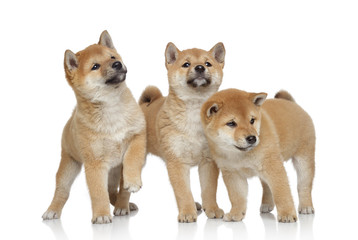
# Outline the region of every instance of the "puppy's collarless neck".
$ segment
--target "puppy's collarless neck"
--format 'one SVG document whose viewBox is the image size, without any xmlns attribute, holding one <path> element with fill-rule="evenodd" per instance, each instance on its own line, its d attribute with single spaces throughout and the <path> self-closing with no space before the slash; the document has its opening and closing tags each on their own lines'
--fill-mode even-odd
<svg viewBox="0 0 358 240">
<path fill-rule="evenodd" d="M 197 105 L 201 106 L 211 95 L 212 94 L 204 93 L 198 93 L 198 95 L 188 96 L 181 96 L 174 91 L 173 89 L 169 89 L 168 100 L 169 101 L 173 104 L 173 103 L 178 105 L 187 106 L 193 106 Z"/>
</svg>

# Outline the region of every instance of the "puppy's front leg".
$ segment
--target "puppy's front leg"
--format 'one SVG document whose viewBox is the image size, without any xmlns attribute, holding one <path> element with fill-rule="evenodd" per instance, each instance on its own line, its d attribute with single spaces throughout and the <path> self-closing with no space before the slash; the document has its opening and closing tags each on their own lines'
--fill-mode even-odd
<svg viewBox="0 0 358 240">
<path fill-rule="evenodd" d="M 138 192 L 142 185 L 141 176 L 141 172 L 145 162 L 146 154 L 146 134 L 144 131 L 134 136 L 128 148 L 124 157 L 123 166 L 123 188 L 131 192 Z"/>
<path fill-rule="evenodd" d="M 277 207 L 278 219 L 279 222 L 289 223 L 297 221 L 297 217 L 292 196 L 289 185 L 288 180 L 287 174 L 283 165 L 283 163 L 279 157 L 273 159 L 271 158 L 264 161 L 263 168 L 262 172 L 260 174 L 263 179 L 269 186 L 271 190 L 276 207 Z"/>
<path fill-rule="evenodd" d="M 219 174 L 219 170 L 214 161 L 210 161 L 204 158 L 199 164 L 199 175 L 201 188 L 201 192 L 203 208 L 208 218 L 223 218 L 224 214 L 223 210 L 219 208 L 216 199 L 217 186 L 217 182 Z"/>
<path fill-rule="evenodd" d="M 91 199 L 93 216 L 92 219 L 92 223 L 97 224 L 108 223 L 112 222 L 112 218 L 110 214 L 110 203 L 109 196 L 107 188 L 109 168 L 105 162 L 97 160 L 93 160 L 85 163 L 84 168 L 85 166 L 85 173 Z"/>
<path fill-rule="evenodd" d="M 170 181 L 173 188 L 177 203 L 179 211 L 178 220 L 180 222 L 195 222 L 197 218 L 197 210 L 190 188 L 190 166 L 181 162 L 176 159 L 168 159 L 166 163 Z"/>
<path fill-rule="evenodd" d="M 230 171 L 223 170 L 222 173 L 224 182 L 227 188 L 230 200 L 232 206 L 231 211 L 224 216 L 224 221 L 241 221 L 244 217 L 246 213 L 247 203 L 247 198 L 248 188 L 247 179 L 239 175 L 239 173 Z"/>
</svg>

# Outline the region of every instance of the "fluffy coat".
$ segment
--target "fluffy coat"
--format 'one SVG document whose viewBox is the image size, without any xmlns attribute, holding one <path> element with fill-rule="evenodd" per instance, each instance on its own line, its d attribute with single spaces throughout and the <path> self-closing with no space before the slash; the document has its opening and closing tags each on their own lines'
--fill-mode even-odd
<svg viewBox="0 0 358 240">
<path fill-rule="evenodd" d="M 275 99 L 265 101 L 267 94 L 263 93 L 249 93 L 234 89 L 227 89 L 214 94 L 202 107 L 201 116 L 203 127 L 208 140 L 213 159 L 222 172 L 224 181 L 228 190 L 232 208 L 230 212 L 225 215 L 224 220 L 229 221 L 239 221 L 244 218 L 246 211 L 246 200 L 248 188 L 246 178 L 259 175 L 263 188 L 263 194 L 261 212 L 271 212 L 276 204 L 279 222 L 295 222 L 297 218 L 286 172 L 282 163 L 292 158 L 294 166 L 297 172 L 299 200 L 299 212 L 305 214 L 314 213 L 311 194 L 315 168 L 315 133 L 313 123 L 310 117 L 299 105 L 294 102 L 292 96 L 283 90 L 277 94 Z"/>
<path fill-rule="evenodd" d="M 190 188 L 190 168 L 199 164 L 199 173 L 202 192 L 203 207 L 209 218 L 223 217 L 223 212 L 216 203 L 216 192 L 218 169 L 211 159 L 207 141 L 200 123 L 200 110 L 202 105 L 211 95 L 217 91 L 222 81 L 225 51 L 223 44 L 218 42 L 209 52 L 199 49 L 191 49 L 179 51 L 173 43 L 168 43 L 165 53 L 169 84 L 169 94 L 164 98 L 158 88 L 150 86 L 146 88 L 141 97 L 139 103 L 145 115 L 147 126 L 147 135 L 148 141 L 147 152 L 161 157 L 166 163 L 170 181 L 173 188 L 179 211 L 178 222 L 192 222 L 197 220 L 197 208 L 201 207 L 195 203 Z"/>
<path fill-rule="evenodd" d="M 137 208 L 135 204 L 129 203 L 130 193 L 138 191 L 141 187 L 141 171 L 145 162 L 146 144 L 146 127 L 143 113 L 124 82 L 127 70 L 120 56 L 115 49 L 108 32 L 104 31 L 101 35 L 99 43 L 90 46 L 75 54 L 68 49 L 65 53 L 64 65 L 67 81 L 74 91 L 77 100 L 77 104 L 63 131 L 61 161 L 56 177 L 56 190 L 51 204 L 43 215 L 44 220 L 60 218 L 63 207 L 69 196 L 71 185 L 80 171 L 83 164 L 92 204 L 92 223 L 111 223 L 110 202 L 115 206 L 114 215 L 124 215 Z"/>
</svg>

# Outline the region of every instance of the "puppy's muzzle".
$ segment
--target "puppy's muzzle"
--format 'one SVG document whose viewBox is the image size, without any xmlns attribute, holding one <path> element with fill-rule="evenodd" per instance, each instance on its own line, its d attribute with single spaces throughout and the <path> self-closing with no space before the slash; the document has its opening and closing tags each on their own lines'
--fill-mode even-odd
<svg viewBox="0 0 358 240">
<path fill-rule="evenodd" d="M 246 145 L 241 147 L 236 145 L 234 145 L 235 147 L 241 151 L 249 151 L 254 148 L 254 147 L 258 145 L 257 144 L 258 140 L 256 136 L 251 135 L 245 138 L 246 144 Z"/>
<path fill-rule="evenodd" d="M 116 71 L 114 76 L 113 77 L 106 80 L 105 83 L 105 84 L 110 85 L 117 84 L 121 82 L 125 81 L 126 77 L 127 70 L 123 64 L 121 62 L 117 61 L 112 64 L 112 68 Z"/>
<path fill-rule="evenodd" d="M 187 82 L 187 84 L 195 88 L 200 87 L 205 87 L 211 84 L 211 78 L 208 76 L 207 76 L 205 67 L 201 65 L 197 65 L 194 69 L 195 71 L 194 76 L 191 77 Z"/>
</svg>

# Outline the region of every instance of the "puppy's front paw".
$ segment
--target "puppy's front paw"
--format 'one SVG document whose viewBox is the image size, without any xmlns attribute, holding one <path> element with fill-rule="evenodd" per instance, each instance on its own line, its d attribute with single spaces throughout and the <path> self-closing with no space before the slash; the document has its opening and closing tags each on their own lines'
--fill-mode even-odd
<svg viewBox="0 0 358 240">
<path fill-rule="evenodd" d="M 189 223 L 196 222 L 197 218 L 197 214 L 196 210 L 191 210 L 193 211 L 183 211 L 179 213 L 178 217 L 178 221 L 182 223 Z"/>
<path fill-rule="evenodd" d="M 115 216 L 122 216 L 127 215 L 132 211 L 137 211 L 138 209 L 137 205 L 133 203 L 129 203 L 128 207 L 116 207 L 113 212 Z"/>
<path fill-rule="evenodd" d="M 215 218 L 219 219 L 223 218 L 224 214 L 224 211 L 218 207 L 211 207 L 211 208 L 209 207 L 204 209 L 205 213 L 209 219 L 215 219 Z"/>
<path fill-rule="evenodd" d="M 260 211 L 262 213 L 267 213 L 271 212 L 274 208 L 274 205 L 268 204 L 261 204 Z"/>
<path fill-rule="evenodd" d="M 46 220 L 59 219 L 61 214 L 59 212 L 50 210 L 47 210 L 42 216 L 43 220 Z"/>
<path fill-rule="evenodd" d="M 231 222 L 234 221 L 232 222 L 242 221 L 243 217 L 244 219 L 245 213 L 243 212 L 234 212 L 236 213 L 231 212 L 226 214 L 225 213 L 223 220 L 227 222 Z"/>
<path fill-rule="evenodd" d="M 106 216 L 101 216 L 93 217 L 92 222 L 94 224 L 107 224 L 112 222 L 112 217 L 109 215 L 104 215 Z"/>
<path fill-rule="evenodd" d="M 278 221 L 284 223 L 293 223 L 297 221 L 297 217 L 296 214 L 287 214 L 283 215 L 279 214 L 278 217 Z"/>
<path fill-rule="evenodd" d="M 136 192 L 140 190 L 142 186 L 142 183 L 140 179 L 132 180 L 126 179 L 128 180 L 124 180 L 123 188 L 129 192 L 133 192 L 132 193 Z"/>
</svg>

